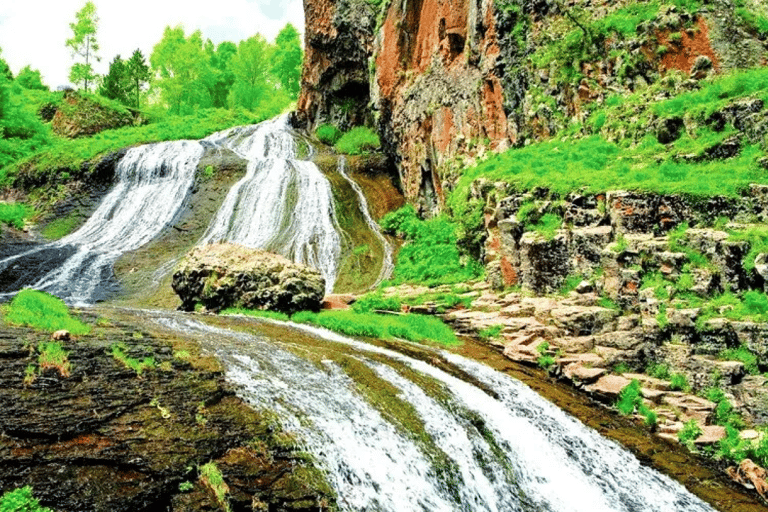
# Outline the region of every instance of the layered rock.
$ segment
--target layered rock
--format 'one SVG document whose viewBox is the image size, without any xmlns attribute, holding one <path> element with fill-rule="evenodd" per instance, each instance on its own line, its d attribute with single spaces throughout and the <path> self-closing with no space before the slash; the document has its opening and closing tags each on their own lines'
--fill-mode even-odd
<svg viewBox="0 0 768 512">
<path fill-rule="evenodd" d="M 273 310 L 290 314 L 302 310 L 319 310 L 324 296 L 325 282 L 320 272 L 304 265 L 294 263 L 279 255 L 231 244 L 215 244 L 197 247 L 191 251 L 179 266 L 173 276 L 172 287 L 182 300 L 181 309 L 192 311 L 198 303 L 211 311 L 217 311 L 229 307 L 243 307 L 249 309 Z"/>
</svg>

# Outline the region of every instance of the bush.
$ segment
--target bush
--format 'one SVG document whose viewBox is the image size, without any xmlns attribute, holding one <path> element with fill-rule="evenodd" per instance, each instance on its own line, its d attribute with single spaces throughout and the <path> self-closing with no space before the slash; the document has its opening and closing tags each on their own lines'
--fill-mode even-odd
<svg viewBox="0 0 768 512">
<path fill-rule="evenodd" d="M 620 413 L 626 416 L 634 413 L 638 405 L 642 403 L 642 399 L 640 395 L 640 382 L 635 378 L 631 383 L 621 390 L 619 396 L 616 406 Z"/>
<path fill-rule="evenodd" d="M 374 293 L 369 293 L 357 298 L 357 300 L 351 305 L 354 312 L 361 313 L 365 313 L 377 310 L 390 311 L 400 311 L 401 307 L 401 302 L 395 297 L 384 298 L 382 292 L 379 291 Z"/>
<path fill-rule="evenodd" d="M 685 424 L 682 430 L 678 432 L 678 438 L 681 443 L 687 444 L 691 443 L 701 436 L 703 432 L 701 428 L 696 421 L 692 419 Z"/>
<path fill-rule="evenodd" d="M 318 140 L 326 144 L 331 146 L 335 145 L 337 141 L 341 138 L 342 134 L 340 130 L 333 125 L 329 124 L 324 124 L 319 126 L 315 132 L 315 135 Z"/>
<path fill-rule="evenodd" d="M 379 149 L 381 145 L 380 138 L 370 128 L 364 127 L 356 127 L 345 133 L 339 138 L 335 145 L 336 150 L 343 154 L 356 155 L 366 154 L 371 151 Z"/>
<path fill-rule="evenodd" d="M 41 506 L 38 500 L 33 497 L 31 486 L 26 486 L 15 490 L 4 493 L 0 499 L 0 512 L 53 512 L 49 508 Z"/>
<path fill-rule="evenodd" d="M 58 330 L 66 330 L 75 335 L 86 334 L 92 330 L 89 326 L 70 316 L 68 308 L 61 299 L 47 293 L 29 289 L 24 289 L 16 295 L 9 305 L 4 307 L 3 318 L 8 324 L 26 326 L 50 332 L 54 332 Z"/>
<path fill-rule="evenodd" d="M 24 221 L 32 214 L 33 210 L 27 205 L 19 203 L 0 203 L 0 222 L 17 229 L 22 229 L 24 225 Z"/>
</svg>

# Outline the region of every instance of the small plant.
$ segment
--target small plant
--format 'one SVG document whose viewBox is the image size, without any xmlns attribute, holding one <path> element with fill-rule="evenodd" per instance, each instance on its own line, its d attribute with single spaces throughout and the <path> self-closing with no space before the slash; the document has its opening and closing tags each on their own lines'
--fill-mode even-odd
<svg viewBox="0 0 768 512">
<path fill-rule="evenodd" d="M 628 247 L 628 243 L 623 233 L 620 233 L 616 238 L 615 243 L 611 247 L 612 251 L 620 254 L 626 251 Z"/>
<path fill-rule="evenodd" d="M 613 373 L 620 375 L 626 373 L 628 373 L 630 370 L 629 366 L 624 362 L 621 362 L 613 366 Z"/>
<path fill-rule="evenodd" d="M 185 493 L 189 492 L 194 488 L 194 484 L 188 481 L 186 481 L 179 484 L 179 490 L 180 492 Z"/>
<path fill-rule="evenodd" d="M 758 363 L 758 357 L 746 346 L 742 345 L 734 349 L 727 349 L 719 353 L 719 359 L 724 360 L 739 361 L 743 363 L 746 371 L 751 375 L 758 375 L 760 371 Z"/>
<path fill-rule="evenodd" d="M 646 368 L 645 373 L 650 376 L 656 378 L 664 380 L 668 380 L 670 377 L 670 368 L 668 364 L 659 363 L 655 363 L 651 362 Z"/>
<path fill-rule="evenodd" d="M 674 391 L 682 391 L 686 392 L 691 389 L 686 376 L 681 373 L 675 373 L 670 376 L 670 389 Z"/>
<path fill-rule="evenodd" d="M 693 419 L 684 424 L 683 429 L 678 432 L 678 438 L 680 442 L 684 444 L 689 445 L 704 433 L 699 424 Z"/>
<path fill-rule="evenodd" d="M 15 490 L 4 493 L 0 499 L 0 511 L 5 512 L 53 512 L 49 508 L 41 506 L 38 500 L 33 497 L 31 486 L 26 486 Z"/>
<path fill-rule="evenodd" d="M 323 124 L 316 129 L 315 134 L 317 139 L 325 144 L 332 146 L 339 140 L 342 135 L 341 131 L 335 126 L 330 124 Z"/>
<path fill-rule="evenodd" d="M 207 165 L 203 170 L 201 174 L 202 178 L 202 179 L 206 181 L 211 179 L 212 178 L 214 174 L 214 170 L 213 166 L 209 165 Z"/>
<path fill-rule="evenodd" d="M 667 316 L 667 304 L 660 304 L 659 311 L 656 317 L 657 322 L 660 329 L 664 330 L 669 324 L 669 320 Z"/>
<path fill-rule="evenodd" d="M 25 375 L 23 381 L 24 386 L 27 387 L 32 385 L 36 379 L 37 375 L 37 371 L 35 365 L 31 364 L 26 367 L 25 371 Z"/>
<path fill-rule="evenodd" d="M 540 355 L 537 361 L 538 364 L 542 369 L 547 370 L 553 366 L 556 361 L 554 357 L 548 353 L 550 346 L 548 342 L 543 342 L 537 346 L 536 350 Z"/>
<path fill-rule="evenodd" d="M 634 413 L 639 404 L 642 403 L 640 392 L 640 383 L 636 378 L 634 380 L 620 391 L 616 406 L 621 415 L 627 416 Z"/>
<path fill-rule="evenodd" d="M 17 203 L 8 203 L 0 202 L 0 222 L 17 229 L 22 229 L 24 226 L 25 220 L 32 215 L 33 211 L 32 209 L 26 205 Z"/>
<path fill-rule="evenodd" d="M 483 329 L 478 332 L 479 337 L 484 340 L 488 340 L 493 338 L 497 338 L 501 333 L 503 329 L 503 325 L 494 325 Z"/>
<path fill-rule="evenodd" d="M 598 305 L 601 307 L 617 311 L 620 311 L 618 304 L 608 297 L 604 296 L 598 300 Z"/>
<path fill-rule="evenodd" d="M 68 360 L 68 352 L 64 351 L 63 346 L 58 342 L 52 341 L 41 343 L 38 348 L 39 354 L 39 364 L 41 371 L 51 368 L 57 369 L 62 377 L 70 377 L 71 364 Z"/>
<path fill-rule="evenodd" d="M 207 486 L 213 493 L 218 503 L 228 512 L 231 510 L 228 501 L 227 496 L 229 492 L 229 487 L 224 481 L 222 473 L 214 462 L 209 462 L 199 468 L 200 478 L 203 484 Z"/>
<path fill-rule="evenodd" d="M 366 127 L 356 127 L 347 132 L 339 138 L 335 145 L 336 150 L 343 154 L 356 155 L 366 154 L 380 148 L 381 144 L 379 137 L 370 129 Z"/>
<path fill-rule="evenodd" d="M 151 357 L 145 357 L 141 360 L 131 357 L 126 353 L 127 347 L 122 343 L 118 343 L 111 346 L 111 355 L 115 359 L 136 372 L 137 376 L 141 376 L 145 369 L 155 368 L 155 360 Z"/>
</svg>

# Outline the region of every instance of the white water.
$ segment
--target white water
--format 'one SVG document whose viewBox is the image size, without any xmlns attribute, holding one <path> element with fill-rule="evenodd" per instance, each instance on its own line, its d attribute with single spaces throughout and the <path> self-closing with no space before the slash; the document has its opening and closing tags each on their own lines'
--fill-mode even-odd
<svg viewBox="0 0 768 512">
<path fill-rule="evenodd" d="M 371 285 L 371 289 L 375 288 L 383 281 L 389 278 L 394 270 L 393 251 L 392 247 L 382 233 L 378 223 L 374 221 L 370 213 L 367 200 L 361 188 L 346 172 L 346 160 L 343 156 L 339 158 L 338 171 L 341 176 L 348 182 L 355 192 L 358 198 L 358 202 L 360 209 L 369 228 L 381 243 L 384 255 L 383 254 L 382 266 L 376 281 Z"/>
<path fill-rule="evenodd" d="M 324 361 L 320 368 L 289 352 L 284 345 L 248 334 L 210 327 L 195 320 L 158 319 L 166 327 L 198 336 L 227 366 L 227 378 L 235 383 L 244 399 L 257 406 L 277 410 L 287 429 L 295 431 L 320 462 L 337 493 L 342 510 L 358 512 L 451 511 L 646 512 L 709 512 L 713 510 L 672 480 L 640 464 L 631 454 L 576 421 L 516 380 L 472 361 L 446 353 L 442 356 L 497 392 L 498 398 L 427 363 L 316 328 L 293 326 L 323 339 L 348 346 L 351 354 L 401 391 L 398 397 L 412 405 L 434 445 L 450 460 L 448 464 L 437 463 L 416 436 L 405 433 L 390 423 L 360 395 L 356 384 L 334 361 Z M 448 398 L 434 399 L 397 370 L 400 364 L 437 381 Z M 376 355 L 377 362 L 364 354 Z M 484 424 L 484 433 L 475 426 Z"/>
<path fill-rule="evenodd" d="M 326 281 L 326 293 L 331 293 L 337 277 L 341 250 L 341 241 L 330 184 L 314 163 L 299 159 L 295 139 L 289 128 L 287 115 L 255 126 L 235 128 L 211 135 L 203 142 L 229 149 L 248 161 L 247 173 L 230 191 L 203 239 L 202 243 L 230 242 L 281 254 L 291 260 L 319 269 Z"/>
<path fill-rule="evenodd" d="M 203 153 L 203 147 L 195 141 L 176 141 L 142 146 L 130 149 L 120 161 L 116 171 L 118 182 L 109 194 L 104 197 L 97 210 L 79 230 L 60 240 L 0 261 L 0 270 L 11 268 L 26 257 L 38 252 L 74 247 L 74 254 L 64 261 L 61 267 L 30 282 L 29 287 L 50 292 L 75 305 L 84 305 L 93 303 L 97 294 L 111 275 L 114 262 L 124 253 L 136 249 L 149 242 L 174 220 L 184 203 L 193 184 L 196 167 Z"/>
</svg>

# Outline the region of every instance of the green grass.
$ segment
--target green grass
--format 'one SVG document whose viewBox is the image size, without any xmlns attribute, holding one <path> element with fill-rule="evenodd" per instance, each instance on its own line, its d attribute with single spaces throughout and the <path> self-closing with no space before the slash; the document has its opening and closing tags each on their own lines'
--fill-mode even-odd
<svg viewBox="0 0 768 512">
<path fill-rule="evenodd" d="M 288 314 L 273 311 L 263 310 L 251 310 L 239 308 L 228 308 L 221 311 L 221 315 L 243 315 L 258 318 L 263 318 L 284 321 L 291 320 Z"/>
<path fill-rule="evenodd" d="M 743 363 L 746 371 L 751 375 L 756 375 L 760 374 L 759 364 L 759 357 L 745 346 L 740 346 L 739 348 L 727 349 L 719 353 L 719 359 L 730 361 L 739 361 Z"/>
<path fill-rule="evenodd" d="M 362 313 L 366 313 L 376 311 L 391 311 L 396 312 L 401 310 L 401 301 L 395 297 L 384 297 L 382 291 L 378 291 L 359 296 L 352 305 L 353 312 Z"/>
<path fill-rule="evenodd" d="M 220 470 L 217 466 L 215 462 L 209 462 L 199 468 L 200 478 L 203 483 L 209 487 L 221 507 L 228 512 L 231 510 L 228 501 L 229 487 L 224 481 L 223 476 Z"/>
<path fill-rule="evenodd" d="M 66 330 L 75 335 L 89 334 L 91 327 L 70 316 L 69 310 L 62 300 L 50 294 L 30 289 L 26 289 L 18 293 L 9 304 L 3 307 L 3 318 L 5 322 L 14 325 L 26 326 L 50 332 L 61 330 Z"/>
<path fill-rule="evenodd" d="M 263 118 L 245 111 L 238 111 L 219 109 L 202 109 L 195 114 L 184 116 L 171 116 L 149 125 L 108 130 L 89 137 L 74 139 L 56 138 L 48 145 L 4 169 L 6 176 L 6 184 L 17 178 L 39 182 L 49 182 L 66 181 L 70 176 L 64 176 L 65 170 L 78 170 L 83 162 L 95 160 L 102 156 L 126 147 L 146 143 L 186 139 L 201 139 L 214 132 L 238 125 L 249 124 L 263 120 Z"/>
<path fill-rule="evenodd" d="M 454 346 L 460 343 L 452 329 L 437 318 L 433 317 L 413 314 L 395 315 L 368 313 L 358 313 L 353 311 L 331 310 L 318 313 L 308 312 L 300 312 L 293 315 L 291 319 L 295 322 L 319 326 L 342 334 L 385 339 L 399 338 L 416 342 L 433 342 L 447 346 Z"/>
<path fill-rule="evenodd" d="M 55 341 L 41 343 L 38 347 L 39 356 L 38 361 L 41 371 L 51 368 L 57 369 L 64 378 L 70 376 L 71 365 L 68 359 L 69 353 L 65 351 L 60 343 Z"/>
<path fill-rule="evenodd" d="M 338 142 L 342 135 L 342 133 L 336 126 L 329 124 L 323 124 L 316 129 L 315 134 L 316 138 L 322 142 L 328 145 L 334 145 Z"/>
<path fill-rule="evenodd" d="M 681 373 L 675 373 L 670 375 L 670 389 L 674 391 L 680 391 L 687 392 L 691 390 L 691 387 L 685 375 Z"/>
<path fill-rule="evenodd" d="M 692 419 L 684 424 L 683 429 L 678 432 L 678 438 L 681 443 L 685 444 L 689 444 L 696 440 L 703 432 L 701 428 L 696 421 Z"/>
<path fill-rule="evenodd" d="M 42 507 L 37 499 L 35 499 L 32 493 L 32 489 L 29 485 L 12 491 L 7 491 L 0 498 L 0 512 L 52 512 L 52 510 L 46 507 Z"/>
<path fill-rule="evenodd" d="M 73 213 L 64 217 L 53 220 L 44 227 L 41 232 L 44 237 L 50 240 L 58 240 L 71 233 L 78 227 L 82 220 L 80 216 L 75 213 Z"/>
<path fill-rule="evenodd" d="M 379 149 L 381 145 L 378 135 L 369 128 L 365 127 L 356 127 L 345 133 L 341 136 L 335 144 L 335 147 L 338 152 L 351 155 L 357 155 L 366 154 L 372 151 Z"/>
<path fill-rule="evenodd" d="M 27 205 L 20 203 L 4 203 L 0 202 L 0 222 L 14 228 L 19 229 L 23 229 L 25 220 L 31 216 L 34 212 L 32 208 Z"/>
<path fill-rule="evenodd" d="M 122 343 L 118 343 L 111 346 L 111 354 L 115 360 L 120 362 L 130 369 L 134 370 L 138 376 L 141 376 L 145 370 L 154 368 L 156 365 L 154 358 L 150 357 L 145 357 L 141 360 L 131 357 L 126 353 L 127 347 Z"/>
<path fill-rule="evenodd" d="M 664 380 L 668 380 L 670 377 L 670 368 L 668 364 L 660 363 L 651 363 L 646 367 L 645 372 L 646 374 L 652 377 Z"/>
<path fill-rule="evenodd" d="M 482 270 L 479 264 L 473 260 L 464 261 L 457 246 L 457 225 L 444 216 L 424 221 L 419 219 L 413 207 L 408 205 L 385 216 L 381 221 L 382 228 L 387 232 L 403 236 L 406 241 L 397 257 L 396 266 L 391 283 L 417 283 L 431 285 L 450 284 L 469 281 L 479 276 Z"/>
</svg>

